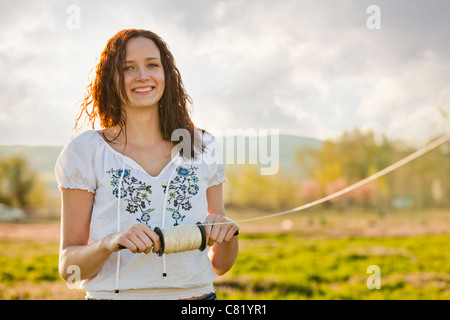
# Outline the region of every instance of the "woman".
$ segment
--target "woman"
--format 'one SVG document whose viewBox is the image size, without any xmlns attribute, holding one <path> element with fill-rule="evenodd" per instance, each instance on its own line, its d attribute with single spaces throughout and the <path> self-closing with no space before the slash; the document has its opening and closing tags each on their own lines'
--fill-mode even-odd
<svg viewBox="0 0 450 320">
<path fill-rule="evenodd" d="M 190 118 L 187 103 L 190 99 L 185 90 L 173 57 L 162 39 L 151 31 L 130 29 L 119 32 L 107 42 L 96 70 L 96 77 L 89 86 L 75 128 L 84 113 L 94 129 L 94 122 L 99 121 L 103 130 L 88 130 L 72 139 L 64 148 L 57 161 L 55 172 L 62 196 L 62 216 L 60 262 L 60 275 L 67 280 L 74 265 L 79 267 L 87 299 L 215 299 L 213 284 L 214 278 L 227 272 L 233 265 L 238 252 L 237 224 L 225 217 L 221 185 L 224 181 L 224 161 L 217 161 L 219 145 L 209 133 L 195 128 Z M 161 255 L 153 254 L 161 249 L 161 240 L 153 229 L 182 225 L 193 225 L 197 222 L 204 222 L 209 251 L 196 250 Z M 171 137 L 176 129 L 186 133 L 183 139 L 184 147 L 177 151 Z M 120 251 L 118 244 L 129 249 Z"/>
</svg>

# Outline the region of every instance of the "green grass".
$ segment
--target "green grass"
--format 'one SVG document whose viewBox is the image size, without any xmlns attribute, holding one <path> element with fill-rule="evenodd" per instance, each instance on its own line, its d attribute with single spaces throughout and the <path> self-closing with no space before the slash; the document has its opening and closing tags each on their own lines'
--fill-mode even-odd
<svg viewBox="0 0 450 320">
<path fill-rule="evenodd" d="M 450 247 L 450 235 L 430 236 L 421 236 L 406 238 L 356 238 L 315 240 L 298 238 L 292 234 L 286 235 L 263 235 L 241 236 L 241 249 L 235 265 L 229 273 L 217 282 L 216 286 L 220 299 L 450 299 L 450 251 L 443 249 Z M 381 289 L 367 289 L 366 281 L 371 274 L 367 273 L 367 268 L 372 265 L 380 266 L 381 273 Z"/>
<path fill-rule="evenodd" d="M 0 283 L 5 285 L 15 283 L 19 281 L 28 281 L 32 282 L 49 281 L 54 281 L 59 279 L 58 266 L 58 246 L 51 244 L 42 245 L 29 241 L 23 242 L 16 242 L 2 241 L 0 244 L 0 263 L 1 267 L 0 272 Z"/>
<path fill-rule="evenodd" d="M 215 284 L 219 299 L 446 299 L 450 299 L 450 253 L 450 235 L 380 238 L 306 239 L 298 236 L 294 233 L 287 234 L 240 234 L 240 252 L 235 265 L 225 276 L 219 277 Z M 57 243 L 40 243 L 36 240 L 10 241 L 2 240 L 0 244 L 0 299 L 83 299 L 84 291 L 68 289 L 58 273 L 58 251 L 59 247 Z M 368 289 L 366 285 L 367 278 L 371 275 L 366 270 L 371 265 L 378 265 L 381 271 L 381 289 Z"/>
<path fill-rule="evenodd" d="M 0 243 L 0 299 L 71 299 L 81 297 L 80 292 L 73 292 L 76 290 L 69 290 L 59 275 L 58 268 L 58 256 L 59 244 L 55 243 L 39 243 L 33 240 L 13 241 L 2 240 Z"/>
</svg>

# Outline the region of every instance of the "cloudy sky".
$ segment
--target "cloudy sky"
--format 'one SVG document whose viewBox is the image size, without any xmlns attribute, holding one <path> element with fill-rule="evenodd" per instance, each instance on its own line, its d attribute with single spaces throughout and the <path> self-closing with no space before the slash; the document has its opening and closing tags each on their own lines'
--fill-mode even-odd
<svg viewBox="0 0 450 320">
<path fill-rule="evenodd" d="M 354 127 L 375 131 L 396 139 L 420 141 L 434 136 L 450 128 L 450 18 L 450 2 L 446 0 L 387 0 L 383 1 L 265 0 L 195 0 L 191 1 L 149 0 L 106 1 L 68 0 L 41 1 L 1 0 L 0 8 L 0 144 L 62 145 L 71 137 L 77 104 L 83 97 L 89 73 L 107 40 L 118 31 L 125 28 L 144 28 L 154 31 L 164 38 L 174 55 L 187 89 L 194 101 L 194 118 L 198 126 L 224 133 L 228 129 L 250 128 L 255 129 L 278 129 L 282 132 L 323 139 L 329 138 Z M 377 5 L 380 10 L 379 21 L 373 11 L 367 12 L 369 5 Z M 368 28 L 368 22 L 372 27 L 377 21 L 381 28 Z"/>
</svg>

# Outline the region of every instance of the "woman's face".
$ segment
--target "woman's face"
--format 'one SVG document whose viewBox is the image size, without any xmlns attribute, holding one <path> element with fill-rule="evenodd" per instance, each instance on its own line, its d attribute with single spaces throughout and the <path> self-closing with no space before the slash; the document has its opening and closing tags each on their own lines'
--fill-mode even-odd
<svg viewBox="0 0 450 320">
<path fill-rule="evenodd" d="M 124 86 L 129 102 L 126 107 L 158 107 L 159 101 L 164 93 L 165 83 L 165 78 L 159 50 L 155 43 L 150 39 L 143 37 L 130 38 L 127 43 L 125 65 L 123 66 L 124 74 Z"/>
</svg>

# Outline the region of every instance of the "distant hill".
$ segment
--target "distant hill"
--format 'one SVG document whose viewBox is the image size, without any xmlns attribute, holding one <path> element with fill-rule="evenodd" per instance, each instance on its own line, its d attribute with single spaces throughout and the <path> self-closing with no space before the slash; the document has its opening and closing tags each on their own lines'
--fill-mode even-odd
<svg viewBox="0 0 450 320">
<path fill-rule="evenodd" d="M 10 146 L 0 146 L 0 159 L 12 155 L 23 155 L 27 160 L 31 168 L 37 172 L 46 176 L 48 181 L 53 174 L 55 163 L 58 156 L 62 149 L 62 146 L 35 146 L 14 145 Z M 295 169 L 295 153 L 300 150 L 304 150 L 307 148 L 320 148 L 322 142 L 316 139 L 291 135 L 279 135 L 279 145 L 280 167 L 283 172 L 288 173 L 292 173 Z M 246 149 L 249 146 L 248 137 L 247 136 L 245 142 Z M 269 149 L 269 156 L 270 154 L 270 147 Z"/>
<path fill-rule="evenodd" d="M 295 165 L 295 157 L 297 152 L 308 149 L 317 149 L 321 147 L 322 142 L 316 139 L 292 135 L 279 134 L 279 167 L 281 172 L 285 174 L 294 174 L 297 176 L 304 176 L 305 172 L 301 172 L 301 169 Z M 226 137 L 218 137 L 219 142 L 222 144 L 227 160 L 227 165 L 233 165 L 238 163 L 238 154 L 245 158 L 247 165 L 249 162 L 248 150 L 251 143 L 249 136 L 228 136 Z M 271 139 L 266 137 L 262 144 L 267 146 L 266 154 L 262 154 L 269 159 L 273 159 L 274 155 L 272 152 Z M 261 165 L 261 161 L 259 161 L 259 141 L 255 139 L 254 142 L 256 146 L 256 158 L 258 158 L 257 164 L 263 167 L 269 167 L 267 166 Z M 228 152 L 227 147 L 227 143 L 224 139 L 231 139 L 232 143 L 231 145 L 234 145 L 234 152 Z M 238 140 L 243 140 L 245 148 L 245 155 L 242 154 L 242 150 L 238 143 Z"/>
<path fill-rule="evenodd" d="M 62 146 L 35 146 L 15 145 L 10 146 L 0 146 L 0 158 L 4 158 L 13 155 L 23 155 L 27 159 L 28 163 L 33 170 L 40 173 L 44 173 L 53 172 L 56 161 L 57 158 L 62 149 Z"/>
<path fill-rule="evenodd" d="M 295 171 L 295 156 L 297 152 L 303 151 L 307 149 L 320 149 L 322 145 L 322 141 L 313 138 L 303 137 L 291 135 L 280 135 L 280 160 L 283 171 L 287 173 L 291 173 Z M 301 173 L 298 174 L 303 174 L 303 172 Z"/>
</svg>

